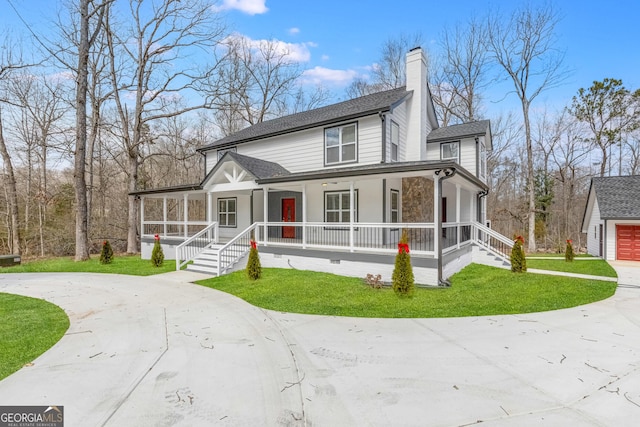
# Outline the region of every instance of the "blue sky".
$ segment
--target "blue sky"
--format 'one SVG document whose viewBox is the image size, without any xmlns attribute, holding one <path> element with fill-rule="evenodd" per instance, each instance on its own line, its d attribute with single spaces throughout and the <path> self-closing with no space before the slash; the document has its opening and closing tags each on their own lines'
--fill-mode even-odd
<svg viewBox="0 0 640 427">
<path fill-rule="evenodd" d="M 420 0 L 367 1 L 361 0 L 220 0 L 219 7 L 233 30 L 253 40 L 274 39 L 286 44 L 308 70 L 304 77 L 310 82 L 322 82 L 338 97 L 355 76 L 367 77 L 379 54 L 380 48 L 384 41 L 401 33 L 408 34 L 421 33 L 427 50 L 436 52 L 436 41 L 444 28 L 499 8 L 506 13 L 518 2 L 471 0 L 442 1 Z M 568 103 L 580 87 L 588 87 L 595 80 L 611 77 L 622 79 L 626 87 L 632 89 L 640 89 L 640 26 L 637 21 L 640 11 L 640 2 L 636 0 L 612 0 L 606 3 L 589 0 L 579 2 L 567 1 L 553 3 L 562 18 L 557 28 L 558 47 L 566 51 L 565 65 L 573 71 L 565 84 L 542 95 L 537 102 L 559 109 Z M 60 3 L 53 0 L 0 0 L 0 26 L 14 33 L 27 33 L 10 6 L 10 1 L 35 31 L 45 35 Z M 495 85 L 487 91 L 486 100 L 490 111 L 512 109 L 516 104 L 514 95 L 505 97 L 510 85 Z"/>
</svg>

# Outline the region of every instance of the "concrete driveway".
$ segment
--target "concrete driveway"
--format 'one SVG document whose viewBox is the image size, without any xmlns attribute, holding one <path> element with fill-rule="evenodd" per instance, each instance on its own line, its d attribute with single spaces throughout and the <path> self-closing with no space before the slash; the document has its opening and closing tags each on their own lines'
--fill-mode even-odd
<svg viewBox="0 0 640 427">
<path fill-rule="evenodd" d="M 64 308 L 71 320 L 70 330 L 53 348 L 22 370 L 0 382 L 1 405 L 64 405 L 67 426 L 170 426 L 245 426 L 435 426 L 490 425 L 615 426 L 636 425 L 640 412 L 640 287 L 623 286 L 608 300 L 576 308 L 536 314 L 443 319 L 364 319 L 286 314 L 259 309 L 229 295 L 189 283 L 199 276 L 183 272 L 145 278 L 94 274 L 0 274 L 0 291 L 44 298 Z M 640 274 L 630 274 L 634 282 L 625 285 L 640 285 Z"/>
</svg>

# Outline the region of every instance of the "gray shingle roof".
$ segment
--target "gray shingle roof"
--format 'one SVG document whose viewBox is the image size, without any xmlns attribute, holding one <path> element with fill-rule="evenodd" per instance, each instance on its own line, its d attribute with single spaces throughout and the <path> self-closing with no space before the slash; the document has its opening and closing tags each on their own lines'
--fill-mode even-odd
<svg viewBox="0 0 640 427">
<path fill-rule="evenodd" d="M 600 212 L 601 219 L 616 219 L 629 218 L 640 219 L 640 175 L 634 175 L 632 176 L 606 177 L 600 177 L 592 178 L 592 184 L 594 188 Z"/>
<path fill-rule="evenodd" d="M 427 141 L 435 141 L 459 139 L 466 137 L 472 137 L 486 134 L 489 130 L 490 126 L 490 120 L 482 120 L 473 122 L 442 127 L 433 130 L 427 137 Z"/>
<path fill-rule="evenodd" d="M 222 146 L 236 144 L 291 132 L 340 121 L 347 120 L 383 111 L 387 111 L 411 93 L 404 87 L 394 89 L 380 92 L 307 111 L 290 115 L 256 124 L 217 141 L 210 145 L 199 148 L 200 151 Z"/>
<path fill-rule="evenodd" d="M 279 164 L 278 163 L 266 161 L 248 156 L 243 155 L 233 152 L 227 152 L 221 161 L 227 156 L 231 158 L 239 165 L 258 179 L 265 179 L 289 175 L 291 173 Z"/>
</svg>

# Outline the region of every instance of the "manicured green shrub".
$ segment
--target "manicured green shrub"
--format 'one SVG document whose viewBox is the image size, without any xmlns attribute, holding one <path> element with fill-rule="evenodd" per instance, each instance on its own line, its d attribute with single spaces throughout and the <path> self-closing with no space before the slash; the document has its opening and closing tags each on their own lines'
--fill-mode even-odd
<svg viewBox="0 0 640 427">
<path fill-rule="evenodd" d="M 414 284 L 414 278 L 409 251 L 407 231 L 404 229 L 398 246 L 398 252 L 395 259 L 395 264 L 392 276 L 392 284 L 394 292 L 399 296 L 407 297 L 413 295 L 415 289 Z"/>
<path fill-rule="evenodd" d="M 246 268 L 247 274 L 250 280 L 256 280 L 261 278 L 262 272 L 260 260 L 257 248 L 257 243 L 253 240 L 251 240 L 251 246 L 248 259 Z"/>
<path fill-rule="evenodd" d="M 162 266 L 164 259 L 164 255 L 163 250 L 160 243 L 160 238 L 158 234 L 156 234 L 155 237 L 155 241 L 154 246 L 152 251 L 151 260 L 152 264 L 156 267 L 158 267 Z"/>
<path fill-rule="evenodd" d="M 575 254 L 572 244 L 572 240 L 568 239 L 566 242 L 565 257 L 565 261 L 567 262 L 571 262 L 574 260 Z"/>
<path fill-rule="evenodd" d="M 100 257 L 100 263 L 103 264 L 109 264 L 113 261 L 114 255 L 113 250 L 108 240 L 105 240 L 103 243 L 101 252 Z"/>
<path fill-rule="evenodd" d="M 524 248 L 524 238 L 521 236 L 517 236 L 514 240 L 514 244 L 511 253 L 510 262 L 511 260 L 511 272 L 523 272 L 527 270 L 526 263 Z"/>
</svg>

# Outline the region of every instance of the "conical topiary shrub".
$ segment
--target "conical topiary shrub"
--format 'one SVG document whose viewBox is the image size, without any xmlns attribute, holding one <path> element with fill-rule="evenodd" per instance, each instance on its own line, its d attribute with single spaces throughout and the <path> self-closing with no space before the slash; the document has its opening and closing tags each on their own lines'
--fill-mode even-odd
<svg viewBox="0 0 640 427">
<path fill-rule="evenodd" d="M 110 264 L 113 260 L 114 255 L 113 252 L 112 248 L 108 240 L 104 240 L 103 243 L 101 252 L 100 257 L 100 263 L 103 264 Z"/>
<path fill-rule="evenodd" d="M 248 259 L 246 268 L 247 274 L 250 280 L 256 280 L 261 278 L 261 265 L 257 248 L 257 243 L 253 240 L 251 240 L 251 246 Z"/>
<path fill-rule="evenodd" d="M 571 262 L 574 260 L 575 254 L 572 244 L 572 240 L 568 239 L 566 242 L 565 257 L 565 261 L 567 262 Z"/>
<path fill-rule="evenodd" d="M 160 243 L 160 238 L 158 234 L 156 234 L 155 237 L 155 241 L 154 246 L 152 251 L 151 260 L 152 264 L 156 267 L 158 267 L 162 266 L 164 259 L 164 255 L 163 250 Z"/>
<path fill-rule="evenodd" d="M 392 284 L 394 292 L 399 296 L 407 297 L 408 296 L 412 296 L 414 292 L 414 278 L 409 251 L 408 238 L 406 229 L 404 229 L 399 243 L 398 244 L 398 252 L 395 259 L 395 264 L 392 276 Z"/>
<path fill-rule="evenodd" d="M 511 272 L 525 272 L 527 269 L 526 265 L 526 261 L 524 249 L 524 238 L 521 236 L 517 236 L 514 240 L 514 244 L 511 253 L 510 262 L 511 260 Z"/>
</svg>

